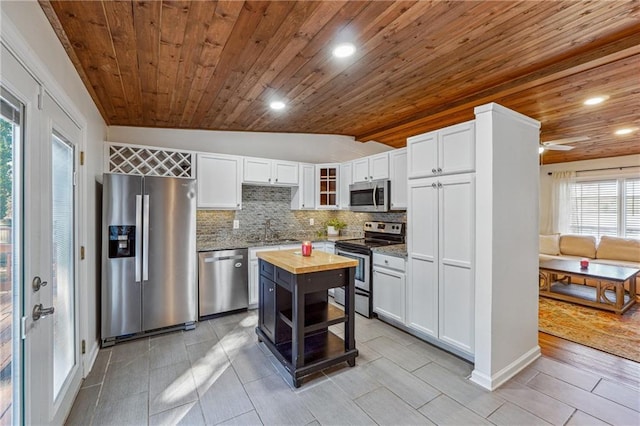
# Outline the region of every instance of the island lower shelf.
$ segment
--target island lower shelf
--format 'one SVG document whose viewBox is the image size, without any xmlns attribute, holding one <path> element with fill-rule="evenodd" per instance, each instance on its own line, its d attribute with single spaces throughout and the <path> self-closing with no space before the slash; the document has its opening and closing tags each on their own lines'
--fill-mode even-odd
<svg viewBox="0 0 640 426">
<path fill-rule="evenodd" d="M 336 364 L 345 362 L 354 367 L 358 352 L 355 346 L 354 329 L 355 312 L 354 305 L 354 267 L 349 263 L 349 259 L 331 255 L 338 263 L 314 272 L 297 273 L 285 270 L 261 258 L 259 267 L 260 275 L 259 321 L 256 331 L 259 338 L 282 364 L 290 375 L 294 386 L 300 386 L 302 377 Z M 344 310 L 329 303 L 327 289 L 344 286 L 346 295 Z M 330 325 L 344 324 L 344 339 L 329 330 Z M 322 259 L 314 259 L 314 268 L 321 264 Z M 278 263 L 272 254 L 269 260 Z"/>
<path fill-rule="evenodd" d="M 349 363 L 357 357 L 358 353 L 357 349 L 345 350 L 345 345 L 344 340 L 330 331 L 324 331 L 306 335 L 304 339 L 304 345 L 305 349 L 303 362 L 301 367 L 295 368 L 291 361 L 293 354 L 293 348 L 292 341 L 288 341 L 277 344 L 272 343 L 258 328 L 257 333 L 264 343 L 282 364 L 287 371 L 291 374 L 295 382 L 301 378 L 315 372 L 339 363 L 345 362 Z"/>
</svg>

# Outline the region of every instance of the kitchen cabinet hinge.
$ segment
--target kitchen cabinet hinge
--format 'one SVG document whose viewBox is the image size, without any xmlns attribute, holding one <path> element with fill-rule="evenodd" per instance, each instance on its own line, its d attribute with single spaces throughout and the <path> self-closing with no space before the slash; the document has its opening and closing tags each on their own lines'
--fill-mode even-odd
<svg viewBox="0 0 640 426">
<path fill-rule="evenodd" d="M 83 339 L 81 342 L 81 354 L 85 354 L 86 352 L 86 341 Z"/>
<path fill-rule="evenodd" d="M 86 247 L 82 246 L 80 248 L 80 259 L 83 260 L 85 259 L 85 248 Z"/>
<path fill-rule="evenodd" d="M 84 165 L 85 157 L 85 153 L 84 151 L 80 151 L 79 158 L 79 162 L 82 167 Z"/>
</svg>

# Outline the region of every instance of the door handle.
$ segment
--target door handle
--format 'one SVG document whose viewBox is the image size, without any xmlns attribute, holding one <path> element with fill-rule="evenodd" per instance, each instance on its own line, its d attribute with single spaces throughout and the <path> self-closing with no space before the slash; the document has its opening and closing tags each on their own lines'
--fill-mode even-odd
<svg viewBox="0 0 640 426">
<path fill-rule="evenodd" d="M 377 202 L 376 198 L 377 192 L 377 184 L 374 184 L 373 192 L 373 196 L 372 194 L 374 208 L 377 209 Z"/>
<path fill-rule="evenodd" d="M 40 288 L 45 286 L 48 284 L 47 281 L 42 281 L 40 277 L 38 276 L 37 276 L 33 278 L 32 283 L 32 288 L 34 292 L 40 291 L 39 290 Z"/>
<path fill-rule="evenodd" d="M 142 233 L 143 235 L 142 226 L 142 195 L 136 195 L 136 225 L 135 262 L 135 281 L 139 283 L 142 279 Z"/>
<path fill-rule="evenodd" d="M 33 309 L 32 314 L 33 321 L 37 321 L 41 318 L 54 313 L 55 309 L 54 307 L 45 308 L 44 309 L 42 304 L 36 304 Z"/>
<path fill-rule="evenodd" d="M 143 249 L 142 266 L 142 281 L 147 281 L 149 278 L 149 234 L 150 226 L 149 222 L 150 214 L 150 195 L 143 195 L 143 244 L 142 251 Z"/>
</svg>

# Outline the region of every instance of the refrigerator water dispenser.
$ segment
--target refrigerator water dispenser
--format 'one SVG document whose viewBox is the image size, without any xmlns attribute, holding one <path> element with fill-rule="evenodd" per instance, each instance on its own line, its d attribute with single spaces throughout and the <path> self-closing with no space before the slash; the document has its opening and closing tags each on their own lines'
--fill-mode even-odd
<svg viewBox="0 0 640 426">
<path fill-rule="evenodd" d="M 109 253 L 108 258 L 122 258 L 135 257 L 135 226 L 121 225 L 117 225 L 115 226 L 109 226 L 109 245 L 108 249 Z"/>
</svg>

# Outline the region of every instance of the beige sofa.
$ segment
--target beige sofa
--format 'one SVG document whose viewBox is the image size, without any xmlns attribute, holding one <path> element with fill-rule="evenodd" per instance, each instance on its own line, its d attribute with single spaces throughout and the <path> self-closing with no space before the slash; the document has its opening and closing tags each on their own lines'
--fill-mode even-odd
<svg viewBox="0 0 640 426">
<path fill-rule="evenodd" d="M 591 263 L 597 263 L 640 268 L 640 240 L 605 236 L 601 237 L 600 242 L 596 244 L 596 238 L 592 236 L 564 234 L 555 234 L 551 235 L 540 235 L 539 246 L 539 260 L 556 259 L 570 259 L 578 261 L 583 258 L 588 258 Z M 640 291 L 640 275 L 636 280 L 636 289 Z"/>
</svg>

